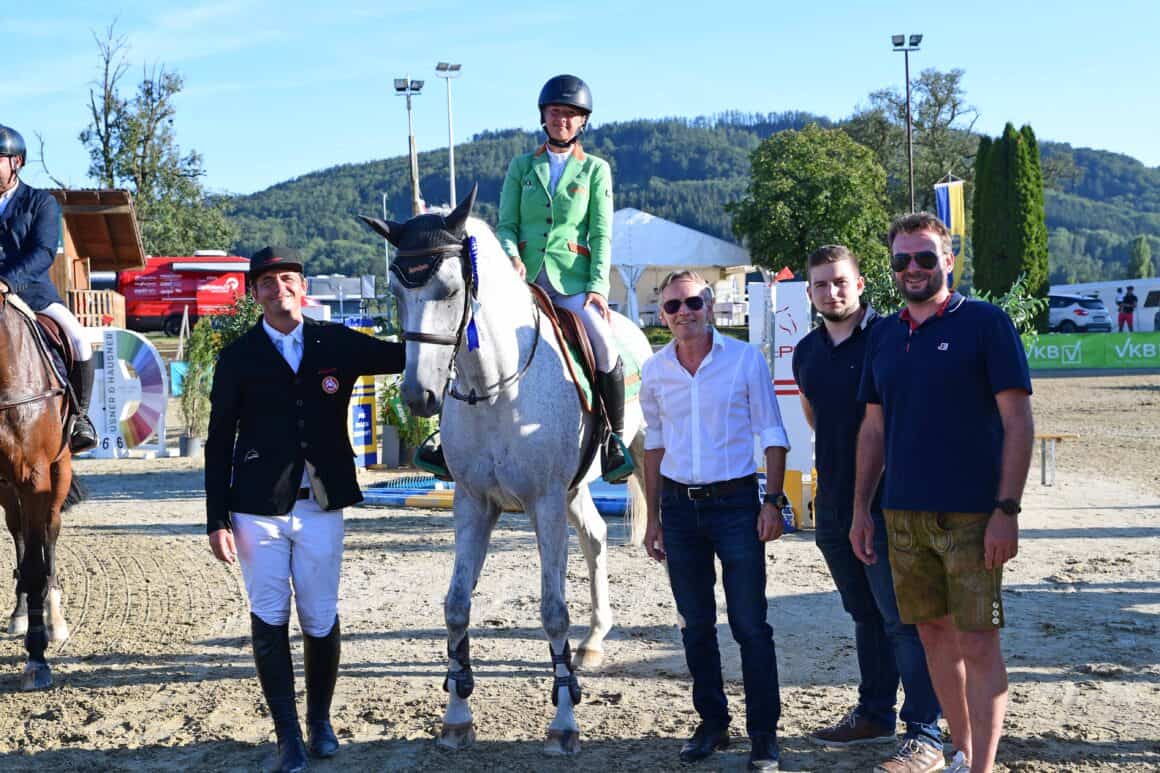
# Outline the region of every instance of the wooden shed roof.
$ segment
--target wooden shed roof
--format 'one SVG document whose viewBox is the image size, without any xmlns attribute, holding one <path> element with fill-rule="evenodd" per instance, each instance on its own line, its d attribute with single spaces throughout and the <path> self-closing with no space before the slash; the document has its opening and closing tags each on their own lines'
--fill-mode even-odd
<svg viewBox="0 0 1160 773">
<path fill-rule="evenodd" d="M 125 190 L 93 190 L 51 189 L 51 193 L 60 205 L 69 237 L 66 241 L 66 250 L 70 239 L 76 258 L 89 258 L 91 271 L 114 271 L 138 268 L 145 266 L 145 253 L 131 195 Z"/>
</svg>

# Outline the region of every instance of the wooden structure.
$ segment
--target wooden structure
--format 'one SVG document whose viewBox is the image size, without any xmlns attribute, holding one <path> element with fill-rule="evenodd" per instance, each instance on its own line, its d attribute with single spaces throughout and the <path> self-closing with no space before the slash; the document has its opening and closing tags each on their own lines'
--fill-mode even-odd
<svg viewBox="0 0 1160 773">
<path fill-rule="evenodd" d="M 145 266 L 145 255 L 131 195 L 125 190 L 89 190 L 53 189 L 48 191 L 58 201 L 62 211 L 62 240 L 50 274 L 54 284 L 82 325 L 91 327 L 104 326 L 125 327 L 125 298 L 113 290 L 93 290 L 91 280 L 92 271 L 116 271 L 139 268 Z"/>
</svg>

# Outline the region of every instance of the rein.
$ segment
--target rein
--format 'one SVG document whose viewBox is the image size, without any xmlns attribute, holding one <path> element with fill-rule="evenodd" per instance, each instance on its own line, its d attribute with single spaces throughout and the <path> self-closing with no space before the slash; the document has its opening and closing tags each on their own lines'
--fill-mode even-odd
<svg viewBox="0 0 1160 773">
<path fill-rule="evenodd" d="M 456 334 L 453 336 L 422 331 L 403 330 L 401 336 L 403 340 L 452 347 L 451 360 L 452 366 L 443 390 L 453 398 L 474 405 L 498 395 L 521 380 L 530 368 L 539 344 L 540 309 L 533 299 L 532 303 L 535 314 L 535 326 L 537 333 L 527 360 L 516 373 L 503 379 L 486 390 L 484 394 L 476 394 L 474 389 L 464 396 L 451 384 L 455 376 L 454 362 L 463 343 L 465 331 L 473 318 L 471 302 L 477 298 L 477 280 L 474 267 L 466 258 L 471 253 L 467 237 L 462 244 L 419 249 L 397 251 L 396 262 L 392 264 L 391 270 L 404 286 L 414 289 L 426 283 L 445 257 L 458 257 L 463 265 L 462 272 L 464 280 L 464 304 Z M 405 275 L 397 262 L 397 258 L 435 258 L 428 266 L 419 265 L 417 279 Z"/>
</svg>

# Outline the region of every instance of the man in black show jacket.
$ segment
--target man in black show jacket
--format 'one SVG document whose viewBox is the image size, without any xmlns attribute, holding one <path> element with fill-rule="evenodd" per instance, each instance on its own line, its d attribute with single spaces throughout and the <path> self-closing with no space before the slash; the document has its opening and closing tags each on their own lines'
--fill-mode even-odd
<svg viewBox="0 0 1160 773">
<path fill-rule="evenodd" d="M 254 653 L 259 678 L 279 739 L 276 771 L 305 770 L 307 750 L 315 757 L 332 757 L 339 747 L 328 717 L 341 653 L 337 603 L 343 539 L 342 508 L 362 501 L 347 429 L 348 403 L 357 377 L 366 374 L 402 372 L 405 357 L 403 344 L 382 341 L 335 324 L 315 322 L 302 316 L 306 285 L 298 253 L 285 247 L 267 247 L 252 256 L 249 274 L 250 289 L 263 309 L 262 320 L 223 350 L 215 367 L 205 465 L 207 531 L 214 556 L 227 563 L 240 560 L 250 605 Z M 304 634 L 308 743 L 304 747 L 296 707 L 288 629 L 292 595 Z"/>
</svg>

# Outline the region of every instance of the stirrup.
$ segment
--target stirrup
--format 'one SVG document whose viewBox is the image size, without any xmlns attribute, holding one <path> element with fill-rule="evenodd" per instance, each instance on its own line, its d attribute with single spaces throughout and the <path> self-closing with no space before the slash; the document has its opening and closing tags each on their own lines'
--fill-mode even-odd
<svg viewBox="0 0 1160 773">
<path fill-rule="evenodd" d="M 602 479 L 611 484 L 624 483 L 636 468 L 626 446 L 617 434 L 610 433 L 601 452 L 602 472 Z M 619 449 L 623 463 L 610 470 L 606 469 L 611 455 L 608 448 L 613 444 Z"/>
<path fill-rule="evenodd" d="M 98 445 L 98 438 L 95 427 L 86 414 L 79 414 L 74 418 L 69 437 L 70 452 L 75 454 L 85 452 L 94 448 Z"/>
<path fill-rule="evenodd" d="M 438 479 L 448 482 L 452 482 L 453 478 L 446 464 L 441 445 L 434 442 L 434 437 L 440 433 L 436 430 L 424 440 L 422 444 L 416 447 L 412 457 L 412 465 L 433 475 Z"/>
</svg>

